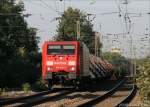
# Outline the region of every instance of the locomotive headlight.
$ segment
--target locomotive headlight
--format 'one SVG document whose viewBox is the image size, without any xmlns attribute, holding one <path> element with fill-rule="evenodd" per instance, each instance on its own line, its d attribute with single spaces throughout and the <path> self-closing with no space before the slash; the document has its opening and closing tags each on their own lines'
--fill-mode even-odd
<svg viewBox="0 0 150 107">
<path fill-rule="evenodd" d="M 74 61 L 69 61 L 68 65 L 75 65 L 77 63 Z"/>
<path fill-rule="evenodd" d="M 71 67 L 70 69 L 71 71 L 75 71 L 75 67 Z"/>
<path fill-rule="evenodd" d="M 47 67 L 48 72 L 49 70 L 53 70 L 53 68 L 49 67 Z"/>
<path fill-rule="evenodd" d="M 47 69 L 49 72 L 50 68 L 50 67 L 48 67 Z"/>
<path fill-rule="evenodd" d="M 52 66 L 53 65 L 53 61 L 47 61 L 46 64 L 48 66 Z"/>
</svg>

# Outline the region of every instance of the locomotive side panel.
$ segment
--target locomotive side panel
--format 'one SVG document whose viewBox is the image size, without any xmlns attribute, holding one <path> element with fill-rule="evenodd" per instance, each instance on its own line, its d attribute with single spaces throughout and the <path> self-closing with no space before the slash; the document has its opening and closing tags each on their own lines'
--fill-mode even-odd
<svg viewBox="0 0 150 107">
<path fill-rule="evenodd" d="M 47 57 L 47 42 L 45 42 L 42 48 L 43 52 L 42 53 L 42 75 L 43 79 L 46 79 L 44 80 L 52 78 L 50 74 L 49 76 L 47 73 L 46 63 Z"/>
<path fill-rule="evenodd" d="M 89 58 L 90 54 L 88 49 L 84 43 L 83 43 L 81 47 L 79 48 L 81 49 L 80 56 L 80 64 L 81 66 L 80 75 L 84 77 L 89 77 L 90 76 L 90 72 L 89 68 L 90 64 L 90 59 Z"/>
</svg>

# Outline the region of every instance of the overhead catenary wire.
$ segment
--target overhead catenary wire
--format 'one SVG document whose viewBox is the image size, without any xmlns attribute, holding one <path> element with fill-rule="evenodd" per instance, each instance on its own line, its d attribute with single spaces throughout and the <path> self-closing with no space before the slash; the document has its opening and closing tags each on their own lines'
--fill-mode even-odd
<svg viewBox="0 0 150 107">
<path fill-rule="evenodd" d="M 117 13 L 119 13 L 119 17 L 123 16 L 122 15 L 122 10 L 120 5 L 120 1 L 118 4 L 117 1 L 118 0 L 115 0 L 115 2 L 118 8 L 119 12 Z"/>
<path fill-rule="evenodd" d="M 46 2 L 42 0 L 38 0 L 45 5 L 48 9 L 50 9 L 59 14 L 63 14 L 59 11 L 58 11 L 51 6 L 46 3 Z"/>
<path fill-rule="evenodd" d="M 56 5 L 58 4 L 57 1 L 54 2 L 55 8 L 56 9 L 54 10 L 59 11 L 58 9 L 60 8 Z"/>
<path fill-rule="evenodd" d="M 64 7 L 64 11 L 65 13 L 66 4 L 65 0 L 63 0 L 64 5 L 63 3 Z"/>
<path fill-rule="evenodd" d="M 51 1 L 51 0 L 42 0 L 43 1 L 46 2 L 47 5 L 51 5 L 52 6 L 52 4 L 50 4 L 47 1 Z M 52 8 L 54 8 L 56 11 L 59 11 L 58 8 L 56 8 L 54 6 Z M 45 5 L 41 3 L 40 5 L 44 5 L 45 8 L 48 9 L 48 7 Z M 119 10 L 119 8 L 121 8 L 122 9 L 122 7 L 121 7 L 122 5 L 120 7 L 118 6 L 118 10 Z M 125 32 L 125 26 L 124 26 L 124 32 Z M 30 0 L 30 1 L 33 1 L 33 0 Z M 131 17 L 130 14 L 128 14 Z M 121 10 L 122 12 L 123 10 Z M 55 1 L 58 1 L 58 0 Z M 43 14 L 43 13 L 40 13 Z M 50 15 L 50 14 L 47 14 Z M 120 0 L 120 1 L 122 1 Z M 51 9 L 53 11 L 53 10 Z M 40 16 L 40 14 L 39 15 Z M 27 0 L 26 0 L 27 1 Z M 35 1 L 36 1 L 36 0 Z M 37 1 L 38 1 L 38 0 Z M 40 1 L 40 0 L 39 0 Z M 62 2 L 63 3 L 63 2 Z M 118 4 L 119 5 L 119 4 Z M 63 8 L 62 9 L 63 9 Z M 54 11 L 55 12 L 55 11 Z M 122 14 L 123 14 L 123 13 Z M 43 17 L 43 16 L 42 16 Z M 42 18 L 41 18 L 42 19 Z M 121 18 L 120 18 L 121 19 Z M 129 26 L 128 26 L 129 27 Z"/>
<path fill-rule="evenodd" d="M 150 0 L 149 1 L 149 29 L 148 33 L 149 37 L 149 48 L 148 51 L 149 49 L 148 55 L 150 58 Z"/>
<path fill-rule="evenodd" d="M 23 27 L 21 28 L 25 27 L 24 28 L 28 26 L 13 26 L 9 25 L 11 26 L 0 26 L 0 28 L 16 28 Z"/>
</svg>

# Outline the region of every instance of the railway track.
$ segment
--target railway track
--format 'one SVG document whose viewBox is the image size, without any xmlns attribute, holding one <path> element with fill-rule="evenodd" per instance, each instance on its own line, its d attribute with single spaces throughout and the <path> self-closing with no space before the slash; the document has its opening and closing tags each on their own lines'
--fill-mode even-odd
<svg viewBox="0 0 150 107">
<path fill-rule="evenodd" d="M 132 85 L 132 89 L 128 95 L 128 96 L 123 99 L 120 103 L 115 106 L 117 107 L 127 107 L 130 102 L 134 97 L 136 95 L 137 89 L 136 85 Z"/>
<path fill-rule="evenodd" d="M 67 107 L 86 107 L 84 106 L 89 107 L 94 106 L 99 107 L 104 106 L 102 107 L 109 107 L 108 105 L 105 106 L 105 104 L 107 104 L 111 105 L 110 107 L 115 106 L 117 107 L 124 106 L 126 107 L 127 105 L 135 95 L 136 91 L 135 85 L 130 86 L 131 89 L 129 89 L 125 91 L 120 90 L 124 84 L 126 80 L 127 79 L 122 80 L 118 83 L 109 87 L 109 90 L 101 91 L 103 90 L 99 89 L 93 91 L 87 90 L 86 91 L 67 89 L 68 90 L 62 89 L 57 89 L 50 91 L 45 92 L 23 98 L 20 99 L 16 101 L 13 101 L 13 103 L 2 104 L 6 107 L 15 106 L 15 107 L 34 106 L 43 107 L 41 106 L 48 107 L 49 107 L 50 104 L 53 107 L 63 106 L 65 105 Z M 37 95 L 40 94 L 42 95 Z M 127 87 L 129 87 L 128 85 Z M 14 98 L 13 100 L 15 100 Z"/>
<path fill-rule="evenodd" d="M 130 85 L 127 85 L 126 88 L 123 86 L 122 86 L 125 80 L 123 80 L 112 89 L 103 95 L 101 96 L 99 96 L 87 102 L 81 104 L 76 107 L 86 107 L 84 106 L 89 107 L 93 106 L 98 107 L 127 107 L 129 103 L 132 99 L 136 93 L 136 86 L 132 84 L 133 85 L 128 86 Z"/>
<path fill-rule="evenodd" d="M 3 106 L 7 107 L 14 106 L 18 107 L 21 106 L 31 106 L 37 104 L 39 104 L 45 101 L 48 101 L 48 99 L 53 99 L 53 98 L 61 96 L 66 94 L 71 93 L 71 91 L 74 89 L 72 88 L 58 88 L 48 91 L 41 92 L 33 95 L 22 97 L 15 98 L 8 100 L 4 100 L 0 101 L 0 105 Z"/>
<path fill-rule="evenodd" d="M 126 104 L 122 103 L 124 104 L 120 103 L 125 99 L 128 97 L 126 96 L 129 96 L 132 91 L 131 92 L 132 88 L 131 86 L 128 86 L 128 89 L 127 86 L 125 90 L 123 87 L 120 87 L 113 95 L 108 97 L 108 98 L 103 101 L 96 104 L 95 107 L 102 107 L 100 106 L 107 107 L 124 107 L 126 105 L 127 107 L 127 102 Z M 128 100 L 128 101 L 132 101 L 130 100 L 132 99 Z"/>
<path fill-rule="evenodd" d="M 120 86 L 121 88 L 121 84 L 122 85 L 125 83 L 126 79 L 121 80 L 117 85 L 114 86 L 116 87 L 114 87 L 109 91 L 103 95 L 101 96 L 99 96 L 89 101 L 79 105 L 76 107 L 90 107 L 95 105 L 100 102 L 104 100 L 115 93 Z"/>
<path fill-rule="evenodd" d="M 108 93 L 108 91 L 117 86 L 115 85 L 118 84 L 118 85 L 123 83 L 123 81 L 117 81 L 111 82 L 113 81 L 108 81 L 104 83 L 103 82 L 99 84 L 101 86 L 96 85 L 96 87 L 91 88 L 87 90 L 82 90 L 82 91 L 80 90 L 75 92 L 62 97 L 56 99 L 52 101 L 48 102 L 38 105 L 38 107 L 49 107 L 50 104 L 51 106 L 52 107 L 59 107 L 63 106 L 68 107 L 75 107 L 80 105 L 93 99 L 94 98 L 95 98 L 99 96 L 103 96 L 104 94 Z M 85 106 L 87 105 L 82 105 Z"/>
</svg>

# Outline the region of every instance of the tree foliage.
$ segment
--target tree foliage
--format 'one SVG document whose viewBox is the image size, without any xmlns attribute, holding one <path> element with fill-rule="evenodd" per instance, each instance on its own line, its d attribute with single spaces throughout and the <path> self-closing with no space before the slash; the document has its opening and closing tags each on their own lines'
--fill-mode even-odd
<svg viewBox="0 0 150 107">
<path fill-rule="evenodd" d="M 0 86 L 6 86 L 11 84 L 13 87 L 14 83 L 16 85 L 25 81 L 29 81 L 34 77 L 32 77 L 34 73 L 33 73 L 36 68 L 35 67 L 36 63 L 37 63 L 35 58 L 38 56 L 38 39 L 36 36 L 36 29 L 34 28 L 29 28 L 24 18 L 25 17 L 23 14 L 24 6 L 22 2 L 19 2 L 17 5 L 14 0 L 1 0 L 0 3 Z M 26 80 L 25 77 L 28 77 Z M 9 77 L 9 81 L 8 79 Z"/>
<path fill-rule="evenodd" d="M 84 42 L 88 47 L 90 49 L 91 53 L 94 53 L 95 39 L 95 34 L 93 30 L 93 26 L 90 20 L 89 18 L 88 20 L 89 17 L 86 13 L 82 12 L 78 9 L 74 9 L 70 7 L 69 7 L 60 18 L 59 23 L 57 29 L 57 35 L 55 36 L 55 40 L 58 41 L 72 41 L 77 40 L 77 21 L 80 21 L 80 41 Z M 98 42 L 98 48 L 99 50 L 98 49 L 99 52 L 102 45 L 99 40 L 97 40 Z"/>
<path fill-rule="evenodd" d="M 123 76 L 129 72 L 129 68 L 130 64 L 129 60 L 122 56 L 120 55 L 122 54 L 116 53 L 106 52 L 102 54 L 102 57 L 107 60 L 112 64 L 113 64 L 113 65 L 115 69 L 114 70 L 117 77 L 119 77 Z"/>
<path fill-rule="evenodd" d="M 138 88 L 139 86 L 140 93 L 142 97 L 142 99 L 144 102 L 142 103 L 146 106 L 149 106 L 150 104 L 150 59 L 141 59 L 136 62 L 138 62 L 137 65 L 137 74 L 136 78 L 137 76 L 136 81 Z"/>
</svg>

